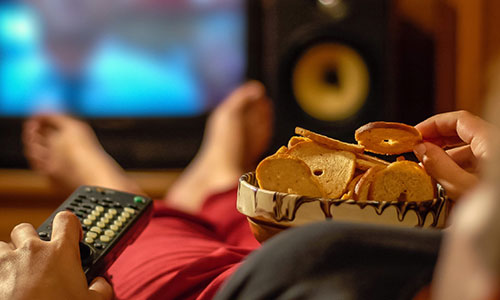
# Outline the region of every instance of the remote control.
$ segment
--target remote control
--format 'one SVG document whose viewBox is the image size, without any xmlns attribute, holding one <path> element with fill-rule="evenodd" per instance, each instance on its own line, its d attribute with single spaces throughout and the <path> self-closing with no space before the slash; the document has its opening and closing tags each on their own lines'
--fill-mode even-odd
<svg viewBox="0 0 500 300">
<path fill-rule="evenodd" d="M 80 220 L 83 231 L 83 240 L 79 243 L 82 266 L 89 284 L 96 277 L 103 274 L 112 264 L 128 245 L 132 243 L 146 227 L 152 215 L 153 201 L 149 198 L 142 196 L 95 186 L 81 186 L 71 194 L 37 230 L 41 240 L 50 240 L 52 228 L 52 222 L 56 214 L 61 211 L 68 210 L 74 213 Z"/>
</svg>

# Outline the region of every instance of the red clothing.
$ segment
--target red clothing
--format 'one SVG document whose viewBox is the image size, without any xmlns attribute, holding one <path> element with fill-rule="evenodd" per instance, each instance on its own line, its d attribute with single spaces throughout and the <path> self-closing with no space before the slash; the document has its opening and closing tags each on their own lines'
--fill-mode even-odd
<svg viewBox="0 0 500 300">
<path fill-rule="evenodd" d="M 167 207 L 159 202 L 155 202 L 155 213 L 150 223 L 134 244 L 128 247 L 108 271 L 118 299 L 212 299 L 219 287 L 236 269 L 247 255 L 259 246 L 249 228 L 246 218 L 236 210 L 236 188 L 226 192 L 214 195 L 206 199 L 200 213 L 196 215 L 187 214 Z"/>
</svg>

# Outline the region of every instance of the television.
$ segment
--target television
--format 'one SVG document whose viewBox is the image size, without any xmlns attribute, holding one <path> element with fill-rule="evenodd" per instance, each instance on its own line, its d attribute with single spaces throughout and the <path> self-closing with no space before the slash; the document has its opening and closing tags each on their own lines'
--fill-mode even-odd
<svg viewBox="0 0 500 300">
<path fill-rule="evenodd" d="M 48 112 L 66 113 L 83 119 L 93 127 L 107 152 L 127 169 L 183 168 L 194 156 L 201 142 L 206 117 L 228 93 L 248 78 L 247 5 L 245 0 L 139 0 L 120 1 L 83 0 L 61 1 L 55 0 L 23 1 L 0 1 L 0 141 L 3 146 L 0 152 L 0 168 L 23 168 L 28 167 L 22 152 L 21 132 L 23 122 L 33 114 Z"/>
</svg>

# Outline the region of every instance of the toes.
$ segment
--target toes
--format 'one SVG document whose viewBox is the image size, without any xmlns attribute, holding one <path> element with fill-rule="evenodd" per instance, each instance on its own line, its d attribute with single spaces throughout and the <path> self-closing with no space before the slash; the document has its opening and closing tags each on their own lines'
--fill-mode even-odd
<svg viewBox="0 0 500 300">
<path fill-rule="evenodd" d="M 28 145 L 24 148 L 24 153 L 26 157 L 30 163 L 34 168 L 35 166 L 39 169 L 43 162 L 47 160 L 50 154 L 49 149 L 45 146 L 37 143 L 33 143 Z"/>
<path fill-rule="evenodd" d="M 50 137 L 54 129 L 46 126 L 38 117 L 33 117 L 23 124 L 22 139 L 24 146 L 24 154 L 32 168 L 36 170 L 43 171 L 47 168 L 50 152 L 49 150 L 50 146 Z"/>
<path fill-rule="evenodd" d="M 46 126 L 38 120 L 34 119 L 29 119 L 31 120 L 26 121 L 23 126 L 22 137 L 22 141 L 26 149 L 34 146 L 32 145 L 37 145 L 45 147 L 49 147 L 50 137 L 55 130 L 54 128 Z"/>
<path fill-rule="evenodd" d="M 247 103 L 253 101 L 261 99 L 265 97 L 265 88 L 260 82 L 256 81 L 250 81 L 235 89 L 229 96 L 219 107 L 229 109 L 235 110 L 240 109 L 244 109 Z"/>
</svg>

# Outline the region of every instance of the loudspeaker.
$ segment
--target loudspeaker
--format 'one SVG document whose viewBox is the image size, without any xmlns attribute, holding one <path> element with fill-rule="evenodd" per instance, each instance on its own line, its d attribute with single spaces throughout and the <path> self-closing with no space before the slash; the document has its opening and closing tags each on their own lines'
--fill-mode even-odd
<svg viewBox="0 0 500 300">
<path fill-rule="evenodd" d="M 395 18 L 392 0 L 249 0 L 249 10 L 254 12 L 249 18 L 249 75 L 264 82 L 274 103 L 275 113 L 275 132 L 274 147 L 285 144 L 293 133 L 296 125 L 346 141 L 353 141 L 355 129 L 368 122 L 377 120 L 415 122 L 432 114 L 432 79 L 433 75 L 432 60 L 432 42 L 420 34 L 409 39 L 401 36 L 411 31 L 400 26 L 404 23 Z M 414 48 L 422 53 L 417 55 L 421 58 L 424 52 L 429 65 L 412 70 L 411 82 L 405 79 L 400 67 L 409 65 L 404 60 L 416 61 L 409 52 Z M 417 90 L 417 95 L 403 98 L 413 90 Z M 416 77 L 421 76 L 422 83 L 414 82 Z M 415 47 L 416 43 L 425 44 L 423 52 L 422 47 Z M 422 101 L 413 97 L 427 97 Z"/>
</svg>

